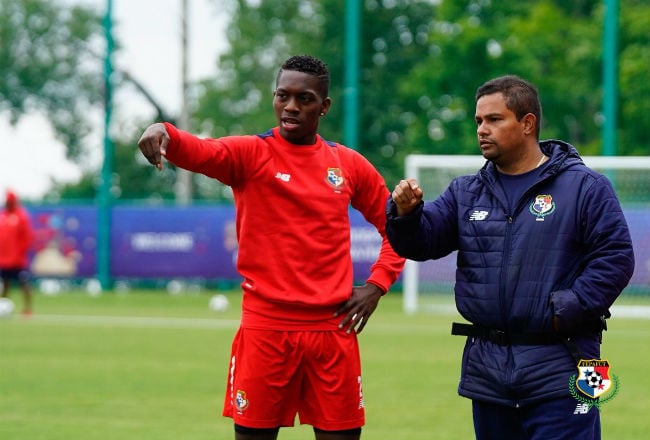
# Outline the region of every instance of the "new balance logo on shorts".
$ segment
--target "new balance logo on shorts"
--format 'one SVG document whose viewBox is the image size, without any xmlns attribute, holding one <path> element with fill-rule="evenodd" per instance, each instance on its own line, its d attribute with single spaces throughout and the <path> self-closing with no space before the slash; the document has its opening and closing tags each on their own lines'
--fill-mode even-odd
<svg viewBox="0 0 650 440">
<path fill-rule="evenodd" d="M 575 415 L 586 414 L 588 413 L 590 409 L 590 405 L 586 403 L 578 403 L 575 409 L 573 414 Z"/>
</svg>

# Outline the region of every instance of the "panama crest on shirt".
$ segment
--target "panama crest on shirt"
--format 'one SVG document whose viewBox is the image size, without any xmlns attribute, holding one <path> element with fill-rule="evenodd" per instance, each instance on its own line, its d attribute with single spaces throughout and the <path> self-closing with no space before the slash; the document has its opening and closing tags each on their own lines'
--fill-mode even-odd
<svg viewBox="0 0 650 440">
<path fill-rule="evenodd" d="M 342 172 L 340 168 L 333 168 L 331 167 L 327 169 L 326 182 L 335 189 L 342 189 L 345 185 L 345 181 Z"/>
</svg>

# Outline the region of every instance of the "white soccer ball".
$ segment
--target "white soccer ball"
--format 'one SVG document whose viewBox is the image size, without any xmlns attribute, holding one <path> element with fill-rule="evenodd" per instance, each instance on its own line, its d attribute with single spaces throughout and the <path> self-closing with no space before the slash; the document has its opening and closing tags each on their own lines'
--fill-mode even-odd
<svg viewBox="0 0 650 440">
<path fill-rule="evenodd" d="M 211 297 L 209 301 L 209 306 L 210 310 L 217 312 L 221 312 L 226 310 L 228 308 L 229 304 L 228 298 L 222 294 L 216 294 Z"/>
<path fill-rule="evenodd" d="M 590 388 L 595 389 L 596 389 L 602 384 L 603 380 L 602 376 L 596 371 L 592 371 L 588 373 L 587 372 L 586 378 L 587 384 Z"/>
<path fill-rule="evenodd" d="M 1 299 L 0 297 L 0 318 L 5 318 L 10 316 L 13 312 L 15 308 L 15 306 L 12 300 L 11 299 L 2 297 Z"/>
</svg>

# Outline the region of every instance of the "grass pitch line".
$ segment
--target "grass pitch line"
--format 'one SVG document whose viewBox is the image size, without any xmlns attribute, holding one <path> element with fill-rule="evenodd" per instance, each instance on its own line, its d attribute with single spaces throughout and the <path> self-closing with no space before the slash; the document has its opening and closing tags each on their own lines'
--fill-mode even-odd
<svg viewBox="0 0 650 440">
<path fill-rule="evenodd" d="M 650 306 L 632 305 L 613 305 L 610 310 L 613 318 L 627 318 L 646 319 L 650 319 Z"/>
<path fill-rule="evenodd" d="M 45 323 L 87 326 L 87 325 L 100 326 L 111 326 L 145 328 L 199 328 L 212 329 L 235 328 L 239 325 L 239 320 L 225 319 L 188 318 L 166 317 L 140 317 L 118 316 L 90 315 L 68 315 L 46 314 L 35 314 L 30 320 L 38 321 L 40 323 Z"/>
</svg>

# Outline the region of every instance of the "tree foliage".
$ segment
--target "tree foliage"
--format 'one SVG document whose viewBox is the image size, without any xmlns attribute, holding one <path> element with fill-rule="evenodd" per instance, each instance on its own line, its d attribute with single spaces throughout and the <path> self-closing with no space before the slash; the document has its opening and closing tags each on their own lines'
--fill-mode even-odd
<svg viewBox="0 0 650 440">
<path fill-rule="evenodd" d="M 480 0 L 363 0 L 360 26 L 359 141 L 355 147 L 377 167 L 391 187 L 403 174 L 404 157 L 410 153 L 478 154 L 473 116 L 475 89 L 486 80 L 507 73 L 517 74 L 538 85 L 543 107 L 542 138 L 561 138 L 574 144 L 582 154 L 599 154 L 601 146 L 603 88 L 602 84 L 604 0 L 522 0 L 515 2 Z M 216 62 L 218 75 L 193 85 L 192 131 L 209 137 L 262 132 L 276 124 L 272 109 L 272 92 L 279 64 L 291 54 L 310 53 L 324 60 L 330 67 L 332 110 L 321 122 L 320 132 L 325 138 L 343 142 L 345 2 L 350 0 L 213 0 L 216 8 L 227 9 L 232 19 L 226 35 L 229 48 Z M 99 37 L 102 20 L 91 11 L 44 0 L 0 0 L 0 112 L 8 112 L 13 122 L 32 110 L 44 112 L 67 147 L 67 156 L 80 163 L 83 158 L 83 138 L 89 131 L 88 108 L 99 109 L 103 102 Z M 650 155 L 650 4 L 645 0 L 619 0 L 617 153 L 621 155 Z M 119 129 L 121 139 L 115 139 L 114 197 L 173 199 L 175 171 L 171 166 L 162 174 L 142 165 L 135 147 L 139 133 Z M 73 198 L 94 198 L 98 170 L 88 170 L 80 184 L 57 185 L 52 192 Z M 208 178 L 193 176 L 195 198 L 213 200 L 228 197 L 228 191 Z"/>
<path fill-rule="evenodd" d="M 174 187 L 176 179 L 176 168 L 168 162 L 160 173 L 156 168 L 149 165 L 137 148 L 137 137 L 140 133 L 133 132 L 124 136 L 124 139 L 116 139 L 113 146 L 113 172 L 111 178 L 110 192 L 114 200 L 147 199 L 154 202 L 161 202 L 174 199 Z M 55 183 L 45 196 L 47 202 L 56 202 L 62 200 L 75 200 L 80 199 L 91 200 L 97 198 L 100 184 L 98 170 L 88 169 L 83 174 L 79 182 L 69 183 Z M 141 121 L 144 127 L 153 121 Z"/>
<path fill-rule="evenodd" d="M 483 82 L 495 76 L 513 72 L 538 85 L 544 111 L 542 137 L 564 139 L 575 144 L 583 154 L 599 154 L 602 125 L 602 61 L 604 2 L 600 0 L 569 2 L 558 0 L 524 0 L 517 2 L 464 1 L 366 0 L 363 4 L 361 29 L 360 134 L 358 149 L 376 165 L 390 185 L 402 176 L 404 155 L 412 152 L 477 154 L 473 117 L 475 89 Z M 203 83 L 195 120 L 203 132 L 212 136 L 263 131 L 275 122 L 271 110 L 271 92 L 278 64 L 293 53 L 311 53 L 328 62 L 332 77 L 331 95 L 334 101 L 333 109 L 321 125 L 321 134 L 335 140 L 342 140 L 344 48 L 344 0 L 234 0 L 230 3 L 233 13 L 228 39 L 231 49 L 219 59 L 220 77 Z M 618 154 L 648 154 L 648 132 L 650 125 L 649 50 L 650 5 L 639 0 L 621 0 L 619 37 L 620 89 L 618 135 Z"/>
<path fill-rule="evenodd" d="M 78 6 L 64 7 L 60 3 L 46 0 L 0 0 L 0 112 L 9 114 L 11 123 L 15 124 L 26 114 L 34 111 L 43 113 L 51 124 L 57 137 L 66 147 L 66 156 L 76 161 L 83 160 L 83 141 L 93 128 L 88 116 L 90 108 L 97 108 L 96 102 L 102 102 L 101 64 L 93 47 L 102 31 L 100 18 L 91 9 Z"/>
<path fill-rule="evenodd" d="M 0 112 L 7 113 L 12 124 L 17 123 L 24 115 L 34 112 L 42 113 L 50 123 L 57 138 L 64 144 L 67 158 L 83 167 L 83 174 L 79 182 L 69 183 L 54 182 L 45 199 L 54 202 L 61 199 L 95 199 L 99 188 L 99 170 L 86 166 L 88 136 L 93 128 L 92 114 L 100 114 L 104 105 L 104 64 L 105 46 L 102 16 L 94 9 L 45 0 L 0 0 Z M 116 131 L 121 137 L 114 139 L 114 169 L 111 188 L 114 199 L 125 198 L 174 199 L 175 167 L 169 166 L 161 174 L 151 167 L 145 167 L 135 146 L 139 132 L 135 132 L 132 125 Z M 128 72 L 120 71 L 114 82 L 116 89 L 134 81 L 128 78 Z M 119 115 L 115 115 L 114 124 L 120 125 Z M 120 43 L 116 40 L 116 50 L 120 50 Z M 140 121 L 142 126 L 152 121 Z"/>
<path fill-rule="evenodd" d="M 650 4 L 644 0 L 623 0 L 621 7 L 623 13 L 619 21 L 621 30 L 619 40 L 619 87 L 618 150 L 619 154 L 636 155 L 650 155 L 650 31 Z"/>
</svg>

